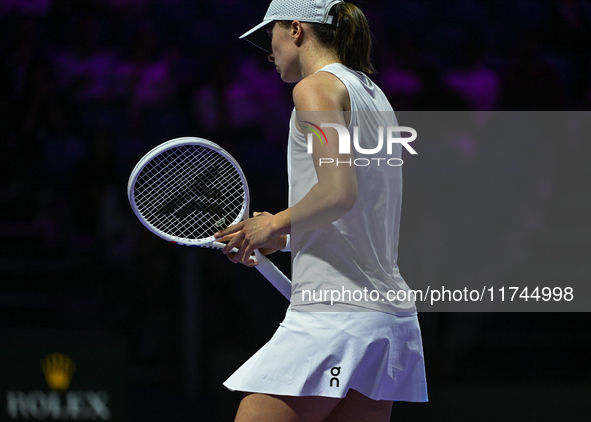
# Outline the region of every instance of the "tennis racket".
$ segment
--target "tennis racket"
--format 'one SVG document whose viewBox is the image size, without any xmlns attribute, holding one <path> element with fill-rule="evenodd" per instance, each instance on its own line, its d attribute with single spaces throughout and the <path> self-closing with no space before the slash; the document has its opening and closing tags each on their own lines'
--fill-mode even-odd
<svg viewBox="0 0 591 422">
<path fill-rule="evenodd" d="M 204 139 L 192 137 L 185 137 L 171 140 L 156 147 L 150 151 L 137 163 L 130 176 L 127 189 L 129 202 L 135 214 L 145 227 L 161 238 L 180 245 L 222 249 L 227 245 L 215 241 L 213 233 L 240 222 L 249 215 L 249 191 L 246 179 L 236 160 L 227 152 L 216 144 Z M 257 250 L 252 258 L 258 261 L 257 269 L 289 300 L 291 292 L 291 282 L 277 267 Z"/>
</svg>

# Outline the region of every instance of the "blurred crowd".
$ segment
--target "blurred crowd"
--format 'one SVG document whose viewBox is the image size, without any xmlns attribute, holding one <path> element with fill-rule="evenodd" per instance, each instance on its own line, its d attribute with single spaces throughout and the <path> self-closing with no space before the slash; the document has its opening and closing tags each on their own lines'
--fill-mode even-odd
<svg viewBox="0 0 591 422">
<path fill-rule="evenodd" d="M 134 221 L 125 198 L 127 178 L 138 158 L 154 146 L 169 139 L 185 136 L 204 137 L 222 145 L 242 163 L 249 180 L 257 209 L 276 212 L 286 205 L 285 144 L 291 107 L 291 86 L 282 82 L 262 51 L 236 38 L 263 17 L 268 1 L 259 0 L 20 0 L 3 0 L 0 4 L 0 245 L 9 259 L 55 257 L 71 268 L 54 278 L 48 291 L 76 291 L 66 315 L 55 318 L 57 326 L 123 328 L 132 338 L 135 361 L 164 362 L 163 356 L 174 358 L 177 333 L 170 330 L 171 322 L 178 321 L 178 260 L 175 250 L 148 233 Z M 375 36 L 374 59 L 378 72 L 374 77 L 398 111 L 588 110 L 591 103 L 591 2 L 580 0 L 469 1 L 379 0 L 358 3 L 366 13 Z M 405 192 L 405 215 L 412 219 L 413 209 L 425 218 L 412 227 L 447 237 L 446 220 L 427 215 L 429 203 L 421 200 L 442 194 L 439 186 L 433 186 L 413 196 L 410 186 Z M 456 139 L 449 147 L 441 146 L 436 152 L 459 164 L 441 174 L 465 182 L 472 158 L 491 151 L 467 139 Z M 553 188 L 547 174 L 535 180 L 543 198 Z M 27 282 L 32 290 L 45 288 L 47 280 L 35 274 Z M 468 208 L 454 218 L 469 222 L 472 210 Z M 7 286 L 7 290 L 22 291 L 22 278 Z M 438 173 L 440 166 L 423 166 L 420 171 Z M 409 269 L 409 274 L 427 277 L 434 276 Z"/>
</svg>

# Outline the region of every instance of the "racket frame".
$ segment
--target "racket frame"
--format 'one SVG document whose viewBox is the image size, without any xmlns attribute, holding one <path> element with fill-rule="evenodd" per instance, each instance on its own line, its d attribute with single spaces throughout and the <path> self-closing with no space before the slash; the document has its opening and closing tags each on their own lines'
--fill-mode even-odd
<svg viewBox="0 0 591 422">
<path fill-rule="evenodd" d="M 135 186 L 138 177 L 144 168 L 156 157 L 166 151 L 179 146 L 196 145 L 212 149 L 224 157 L 234 168 L 237 172 L 241 180 L 244 190 L 244 199 L 240 210 L 237 216 L 227 227 L 234 225 L 238 223 L 249 216 L 249 204 L 250 198 L 248 184 L 244 174 L 237 161 L 225 150 L 218 145 L 212 142 L 202 138 L 192 137 L 183 137 L 170 140 L 155 147 L 143 156 L 138 162 L 134 168 L 130 176 L 127 187 L 128 199 L 134 213 L 146 228 L 159 237 L 170 242 L 184 246 L 223 249 L 226 245 L 223 243 L 215 241 L 214 235 L 205 238 L 193 239 L 183 238 L 168 234 L 150 224 L 142 215 L 137 206 L 135 199 Z"/>
</svg>

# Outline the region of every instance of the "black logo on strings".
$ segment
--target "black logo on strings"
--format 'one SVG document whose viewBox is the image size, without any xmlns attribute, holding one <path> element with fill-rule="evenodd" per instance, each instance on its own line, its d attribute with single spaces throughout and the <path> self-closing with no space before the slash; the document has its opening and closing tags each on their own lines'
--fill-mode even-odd
<svg viewBox="0 0 591 422">
<path fill-rule="evenodd" d="M 214 186 L 214 182 L 219 175 L 219 169 L 216 164 L 205 167 L 195 179 L 192 184 L 186 187 L 179 192 L 173 198 L 169 200 L 159 209 L 159 213 L 165 215 L 171 214 L 178 218 L 184 218 L 196 209 L 206 209 L 220 219 L 223 215 L 223 209 L 218 205 L 215 202 L 221 195 L 218 189 Z"/>
</svg>

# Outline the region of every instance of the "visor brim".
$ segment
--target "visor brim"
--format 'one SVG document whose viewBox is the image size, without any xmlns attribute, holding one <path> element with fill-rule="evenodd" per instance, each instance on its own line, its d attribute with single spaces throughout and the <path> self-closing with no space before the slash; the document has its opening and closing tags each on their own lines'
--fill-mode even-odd
<svg viewBox="0 0 591 422">
<path fill-rule="evenodd" d="M 239 39 L 244 39 L 248 41 L 259 48 L 267 52 L 271 52 L 271 40 L 266 31 L 266 26 L 270 24 L 273 20 L 267 20 L 269 21 L 264 21 L 239 37 Z"/>
</svg>

